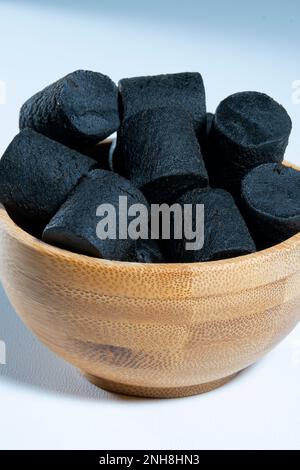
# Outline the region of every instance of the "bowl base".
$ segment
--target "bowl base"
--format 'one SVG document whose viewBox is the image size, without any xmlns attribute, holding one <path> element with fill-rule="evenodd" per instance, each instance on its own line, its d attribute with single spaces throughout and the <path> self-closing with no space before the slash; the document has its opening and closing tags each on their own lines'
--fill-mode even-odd
<svg viewBox="0 0 300 470">
<path fill-rule="evenodd" d="M 197 385 L 177 387 L 147 387 L 131 385 L 116 382 L 95 376 L 84 372 L 85 377 L 93 384 L 101 388 L 110 392 L 132 396 L 148 398 L 177 398 L 190 396 L 205 393 L 213 390 L 224 385 L 235 377 L 239 373 L 235 373 L 227 377 L 206 383 Z"/>
</svg>

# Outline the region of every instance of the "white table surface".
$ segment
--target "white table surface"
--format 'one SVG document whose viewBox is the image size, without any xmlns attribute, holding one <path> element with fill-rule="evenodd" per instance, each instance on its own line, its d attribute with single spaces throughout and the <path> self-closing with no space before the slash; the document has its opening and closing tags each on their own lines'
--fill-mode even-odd
<svg viewBox="0 0 300 470">
<path fill-rule="evenodd" d="M 294 128 L 287 154 L 289 160 L 300 164 L 300 105 L 291 85 L 300 78 L 300 5 L 298 0 L 281 2 L 267 1 L 203 1 L 123 1 L 12 0 L 2 1 L 0 9 L 0 155 L 17 132 L 19 107 L 30 95 L 66 73 L 79 68 L 101 71 L 116 80 L 126 76 L 183 71 L 201 71 L 206 84 L 208 108 L 213 111 L 220 100 L 233 92 L 250 89 L 263 91 L 271 95 L 286 107 L 294 122 Z M 50 352 L 34 338 L 18 318 L 1 288 L 0 295 L 0 339 L 6 343 L 6 365 L 0 365 L 0 449 L 68 448 L 73 449 L 230 449 L 275 448 L 300 449 L 300 325 L 271 353 L 226 386 L 206 395 L 174 400 L 148 400 L 123 397 L 105 392 L 86 382 L 75 369 Z"/>
</svg>

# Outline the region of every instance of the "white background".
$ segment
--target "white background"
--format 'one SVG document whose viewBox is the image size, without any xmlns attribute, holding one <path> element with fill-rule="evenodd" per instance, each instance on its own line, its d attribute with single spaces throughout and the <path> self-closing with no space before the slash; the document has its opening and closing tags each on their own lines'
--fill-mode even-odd
<svg viewBox="0 0 300 470">
<path fill-rule="evenodd" d="M 125 76 L 184 71 L 201 71 L 206 84 L 208 109 L 213 111 L 220 100 L 233 92 L 245 90 L 259 90 L 271 95 L 286 107 L 295 124 L 287 155 L 288 160 L 300 164 L 300 105 L 292 100 L 292 83 L 300 78 L 300 5 L 298 1 L 197 1 L 153 0 L 149 2 L 138 1 L 48 0 L 0 0 L 0 96 L 0 155 L 17 132 L 19 107 L 30 95 L 61 76 L 80 67 L 106 73 L 116 81 Z M 34 338 L 17 317 L 1 289 L 0 294 L 0 339 L 7 343 L 7 365 L 0 365 L 0 447 L 4 449 L 71 448 L 125 449 L 140 448 L 197 449 L 300 448 L 300 326 L 269 355 L 223 388 L 202 396 L 173 400 L 147 400 L 124 397 L 104 392 L 85 381 L 76 370 L 52 354 Z"/>
</svg>

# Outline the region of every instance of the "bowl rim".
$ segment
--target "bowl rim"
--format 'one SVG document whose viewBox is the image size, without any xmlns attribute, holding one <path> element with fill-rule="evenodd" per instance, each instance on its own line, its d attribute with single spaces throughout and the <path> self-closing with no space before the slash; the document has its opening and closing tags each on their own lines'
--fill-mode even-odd
<svg viewBox="0 0 300 470">
<path fill-rule="evenodd" d="M 293 250 L 299 245 L 300 252 L 300 232 L 286 240 L 269 248 L 250 254 L 237 257 L 220 260 L 207 261 L 191 263 L 145 263 L 125 261 L 110 260 L 98 258 L 76 253 L 48 244 L 25 231 L 18 226 L 14 222 L 9 216 L 4 208 L 0 207 L 0 222 L 4 223 L 6 231 L 10 233 L 18 242 L 43 255 L 47 255 L 71 261 L 87 264 L 93 264 L 95 267 L 101 265 L 102 267 L 106 266 L 130 269 L 131 268 L 135 270 L 140 268 L 141 270 L 154 268 L 158 271 L 178 271 L 183 272 L 184 270 L 193 271 L 215 269 L 217 266 L 222 267 L 233 265 L 245 265 L 252 261 L 256 263 L 258 258 L 269 258 L 279 251 L 288 253 L 289 251 Z"/>
<path fill-rule="evenodd" d="M 136 271 L 137 269 L 144 270 L 153 270 L 162 272 L 167 271 L 194 272 L 214 270 L 218 267 L 225 268 L 233 265 L 242 267 L 257 262 L 258 257 L 265 260 L 270 259 L 275 255 L 278 255 L 278 251 L 287 253 L 298 248 L 300 253 L 300 231 L 296 234 L 284 241 L 269 248 L 249 254 L 227 259 L 189 263 L 144 263 L 127 261 L 109 260 L 102 258 L 98 258 L 73 252 L 68 250 L 51 245 L 35 237 L 24 230 L 15 223 L 8 214 L 4 206 L 0 203 L 0 224 L 5 226 L 5 231 L 23 245 L 43 255 L 54 256 L 63 260 L 92 265 L 96 268 L 108 266 L 111 268 L 115 267 L 119 269 L 123 268 L 127 270 L 131 268 Z M 285 160 L 282 164 L 300 171 L 300 167 Z"/>
</svg>

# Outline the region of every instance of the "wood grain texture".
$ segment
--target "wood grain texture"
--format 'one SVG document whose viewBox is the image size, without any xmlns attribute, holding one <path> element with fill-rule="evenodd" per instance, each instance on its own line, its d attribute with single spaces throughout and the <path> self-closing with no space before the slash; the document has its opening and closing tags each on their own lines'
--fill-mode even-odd
<svg viewBox="0 0 300 470">
<path fill-rule="evenodd" d="M 91 381 L 109 390 L 141 396 L 164 397 L 178 397 L 208 391 L 225 383 L 237 373 L 259 359 L 285 337 L 296 325 L 300 318 L 300 233 L 276 246 L 258 253 L 227 260 L 188 264 L 141 264 L 101 260 L 75 254 L 46 244 L 23 231 L 9 217 L 4 209 L 0 207 L 0 272 L 3 285 L 14 308 L 34 334 L 52 350 L 84 372 Z"/>
</svg>

